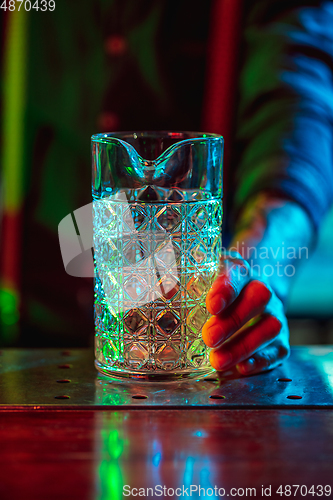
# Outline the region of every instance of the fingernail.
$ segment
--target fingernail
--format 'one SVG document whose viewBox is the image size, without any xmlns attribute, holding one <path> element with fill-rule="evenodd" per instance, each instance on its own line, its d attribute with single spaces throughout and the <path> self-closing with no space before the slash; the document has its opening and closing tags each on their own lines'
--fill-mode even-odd
<svg viewBox="0 0 333 500">
<path fill-rule="evenodd" d="M 210 298 L 209 297 L 208 303 L 208 307 L 210 312 L 215 315 L 219 314 L 225 307 L 226 303 L 222 296 L 223 295 L 217 294 Z"/>
<path fill-rule="evenodd" d="M 207 345 L 212 348 L 214 348 L 221 344 L 223 341 L 225 336 L 223 331 L 219 326 L 215 325 L 208 328 L 205 333 L 207 338 Z"/>
<path fill-rule="evenodd" d="M 256 366 L 256 360 L 253 358 L 249 358 L 248 360 L 244 361 L 241 365 L 237 365 L 237 369 L 243 374 L 248 374 L 255 370 Z"/>
<path fill-rule="evenodd" d="M 231 366 L 233 362 L 232 358 L 231 353 L 227 352 L 222 354 L 219 350 L 215 355 L 214 351 L 212 351 L 211 356 L 212 359 L 213 357 L 213 362 L 211 362 L 211 363 L 216 370 L 221 371 L 225 370 Z M 216 363 L 214 363 L 214 358 L 216 359 Z"/>
</svg>

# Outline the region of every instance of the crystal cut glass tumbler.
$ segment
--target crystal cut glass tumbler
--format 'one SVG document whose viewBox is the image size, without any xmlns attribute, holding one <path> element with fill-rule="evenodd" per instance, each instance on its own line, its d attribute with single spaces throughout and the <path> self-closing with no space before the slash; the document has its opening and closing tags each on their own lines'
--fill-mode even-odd
<svg viewBox="0 0 333 500">
<path fill-rule="evenodd" d="M 223 138 L 219 135 L 190 132 L 127 132 L 97 135 L 92 136 L 94 261 L 95 267 L 95 364 L 99 371 L 112 377 L 151 380 L 173 380 L 203 377 L 212 370 L 209 361 L 209 351 L 202 339 L 201 330 L 209 315 L 205 305 L 206 295 L 217 274 L 221 251 Z"/>
</svg>

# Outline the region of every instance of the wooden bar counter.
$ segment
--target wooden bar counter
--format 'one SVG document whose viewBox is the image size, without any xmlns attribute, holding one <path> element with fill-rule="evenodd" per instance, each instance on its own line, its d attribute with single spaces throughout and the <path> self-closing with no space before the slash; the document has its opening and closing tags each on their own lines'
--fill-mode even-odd
<svg viewBox="0 0 333 500">
<path fill-rule="evenodd" d="M 331 346 L 293 348 L 291 357 L 286 363 L 271 372 L 250 377 L 238 377 L 231 371 L 217 381 L 211 375 L 201 382 L 153 383 L 113 381 L 98 375 L 94 368 L 92 351 L 88 350 L 3 350 L 0 359 L 0 500 L 96 499 L 149 498 L 238 498 L 251 496 L 277 498 L 333 498 L 333 350 Z"/>
</svg>

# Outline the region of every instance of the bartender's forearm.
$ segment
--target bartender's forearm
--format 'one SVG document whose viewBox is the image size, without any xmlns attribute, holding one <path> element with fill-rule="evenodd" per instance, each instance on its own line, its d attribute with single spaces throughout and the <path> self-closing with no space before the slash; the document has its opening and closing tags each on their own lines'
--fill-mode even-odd
<svg viewBox="0 0 333 500">
<path fill-rule="evenodd" d="M 266 278 L 268 282 L 280 299 L 285 303 L 290 286 L 291 280 L 295 273 L 300 260 L 308 258 L 313 245 L 314 235 L 313 225 L 307 213 L 298 203 L 274 196 L 268 193 L 259 193 L 247 203 L 238 219 L 235 234 L 230 247 L 240 253 L 259 274 L 262 278 Z"/>
</svg>

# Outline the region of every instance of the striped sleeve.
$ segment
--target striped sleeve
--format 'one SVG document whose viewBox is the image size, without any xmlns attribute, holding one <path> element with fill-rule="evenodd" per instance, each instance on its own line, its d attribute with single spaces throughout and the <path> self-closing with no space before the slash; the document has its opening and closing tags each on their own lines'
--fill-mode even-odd
<svg viewBox="0 0 333 500">
<path fill-rule="evenodd" d="M 258 8 L 250 20 L 245 31 L 247 52 L 244 58 L 245 62 L 241 76 L 238 126 L 237 149 L 240 153 L 236 178 L 236 207 L 240 207 L 255 193 L 264 190 L 270 190 L 297 202 L 305 208 L 317 228 L 333 200 L 333 1 L 325 1 L 299 8 L 287 9 L 279 13 L 270 6 L 270 11 Z"/>
</svg>

